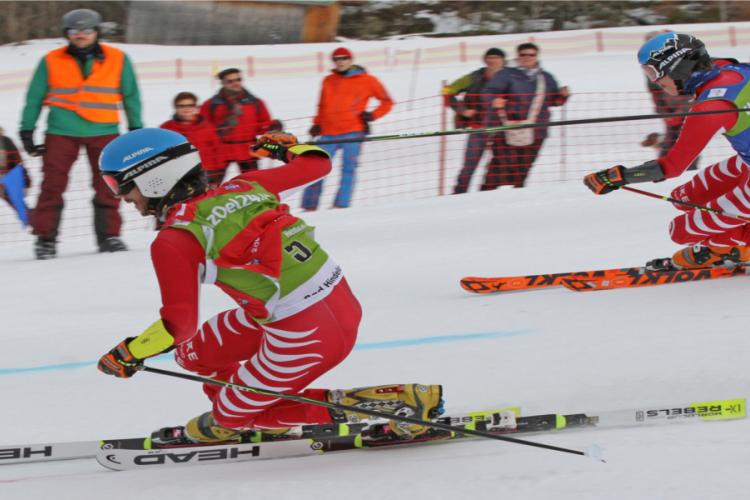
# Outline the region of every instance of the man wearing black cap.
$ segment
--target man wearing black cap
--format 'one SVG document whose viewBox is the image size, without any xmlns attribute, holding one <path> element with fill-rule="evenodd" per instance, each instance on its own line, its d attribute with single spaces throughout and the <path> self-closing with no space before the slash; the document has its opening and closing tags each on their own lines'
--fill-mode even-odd
<svg viewBox="0 0 750 500">
<path fill-rule="evenodd" d="M 482 128 L 487 109 L 483 102 L 482 96 L 484 87 L 491 78 L 505 67 L 505 53 L 501 49 L 493 47 L 487 50 L 483 57 L 485 66 L 465 75 L 446 86 L 443 90 L 447 105 L 455 111 L 455 128 Z M 463 167 L 458 177 L 454 190 L 454 194 L 465 193 L 468 189 L 472 175 L 478 165 L 485 150 L 491 146 L 488 135 L 483 133 L 469 134 Z M 458 99 L 458 94 L 463 94 L 463 99 Z"/>
</svg>

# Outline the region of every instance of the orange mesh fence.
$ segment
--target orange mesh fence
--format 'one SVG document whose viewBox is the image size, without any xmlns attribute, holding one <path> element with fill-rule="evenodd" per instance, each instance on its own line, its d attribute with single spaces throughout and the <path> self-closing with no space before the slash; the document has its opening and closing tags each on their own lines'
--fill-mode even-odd
<svg viewBox="0 0 750 500">
<path fill-rule="evenodd" d="M 372 71 L 410 67 L 433 67 L 479 60 L 486 49 L 491 46 L 514 47 L 523 42 L 535 42 L 542 45 L 545 56 L 577 54 L 581 55 L 608 52 L 635 52 L 643 42 L 644 33 L 639 31 L 603 30 L 584 30 L 537 35 L 522 34 L 502 35 L 483 37 L 475 42 L 463 40 L 446 40 L 443 44 L 433 41 L 434 46 L 422 48 L 401 48 L 395 49 L 387 47 L 357 50 L 357 61 Z M 156 61 L 135 61 L 138 78 L 144 80 L 158 80 L 211 79 L 222 67 L 238 67 L 254 78 L 297 78 L 325 73 L 330 67 L 329 52 L 313 49 L 307 50 L 302 46 L 298 55 L 290 56 L 258 57 L 252 56 L 221 59 L 188 59 L 180 58 Z M 714 28 L 702 27 L 690 31 L 705 42 L 712 50 L 740 46 L 750 43 L 750 23 L 738 23 Z M 33 70 L 30 66 L 27 70 L 0 73 L 0 92 L 24 90 Z"/>
<path fill-rule="evenodd" d="M 486 138 L 484 144 L 471 144 L 470 134 L 370 142 L 362 144 L 352 206 L 375 206 L 388 202 L 432 197 L 453 192 L 468 153 L 480 154 L 476 169 L 468 184 L 468 191 L 478 190 L 486 181 L 488 168 L 501 162 L 500 176 L 493 179 L 500 187 L 518 185 L 518 171 L 528 164 L 528 157 L 538 153 L 525 181 L 526 186 L 564 182 L 579 183 L 586 173 L 619 164 L 633 166 L 658 156 L 657 148 L 641 146 L 641 142 L 651 133 L 663 133 L 666 127 L 661 119 L 552 127 L 547 128 L 548 135 L 538 152 L 508 147 L 502 132 Z M 446 107 L 442 95 L 396 103 L 389 114 L 372 124 L 371 135 L 400 134 L 454 129 L 454 112 Z M 573 94 L 563 107 L 550 108 L 552 121 L 654 113 L 651 95 L 645 90 L 641 92 L 618 92 Z M 66 193 L 60 239 L 93 237 L 90 177 L 84 154 L 72 168 L 71 179 Z M 14 213 L 4 202 L 0 202 L 0 244 L 31 242 L 30 233 L 22 231 Z M 342 157 L 340 152 L 334 157 L 334 171 L 325 181 L 320 208 L 325 210 L 332 205 L 340 181 Z M 711 141 L 701 157 L 700 167 L 733 155 L 732 150 L 720 135 Z M 124 231 L 149 231 L 154 223 L 141 217 L 130 207 L 123 207 Z M 33 181 L 27 200 L 32 206 L 35 202 L 41 180 L 41 160 L 27 158 L 25 162 Z M 284 119 L 287 130 L 298 135 L 301 141 L 309 140 L 307 133 L 311 123 L 311 116 Z M 300 204 L 300 193 L 287 201 L 295 208 Z M 271 167 L 270 161 L 262 160 L 261 168 Z M 581 184 L 581 196 L 589 195 Z M 232 165 L 230 175 L 238 172 Z"/>
</svg>

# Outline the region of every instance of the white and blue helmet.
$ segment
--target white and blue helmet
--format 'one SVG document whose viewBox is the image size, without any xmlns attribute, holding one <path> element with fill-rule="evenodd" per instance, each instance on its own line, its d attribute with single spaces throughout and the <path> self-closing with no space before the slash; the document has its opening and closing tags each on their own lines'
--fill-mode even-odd
<svg viewBox="0 0 750 500">
<path fill-rule="evenodd" d="M 201 160 L 197 149 L 182 135 L 176 132 L 159 128 L 144 128 L 129 132 L 113 140 L 103 149 L 99 161 L 101 175 L 109 188 L 117 197 L 126 194 L 136 185 L 143 196 L 150 199 L 159 200 L 168 195 L 183 178 L 192 173 L 199 173 L 201 168 Z"/>
</svg>

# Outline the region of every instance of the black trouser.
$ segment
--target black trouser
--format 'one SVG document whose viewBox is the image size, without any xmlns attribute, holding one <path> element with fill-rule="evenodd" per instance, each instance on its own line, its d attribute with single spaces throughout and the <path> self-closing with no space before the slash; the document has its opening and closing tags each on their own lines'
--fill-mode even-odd
<svg viewBox="0 0 750 500">
<path fill-rule="evenodd" d="M 493 156 L 488 167 L 488 172 L 481 190 L 492 190 L 504 185 L 510 185 L 518 188 L 523 187 L 530 170 L 541 149 L 544 139 L 537 137 L 532 145 L 519 147 L 507 145 L 504 133 L 499 133 L 494 140 L 492 148 Z"/>
</svg>

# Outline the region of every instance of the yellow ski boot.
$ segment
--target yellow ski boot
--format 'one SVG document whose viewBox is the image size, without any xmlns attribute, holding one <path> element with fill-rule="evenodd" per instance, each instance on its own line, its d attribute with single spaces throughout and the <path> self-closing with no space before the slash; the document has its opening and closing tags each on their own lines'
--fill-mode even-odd
<svg viewBox="0 0 750 500">
<path fill-rule="evenodd" d="M 431 420 L 443 413 L 442 385 L 401 384 L 399 385 L 388 385 L 329 391 L 328 402 L 372 410 L 387 414 L 391 414 L 425 420 Z M 407 439 L 411 439 L 427 431 L 428 427 L 389 419 L 390 430 L 401 437 Z M 343 422 L 354 423 L 366 420 L 373 420 L 372 416 L 354 411 L 342 410 L 330 410 L 334 422 Z"/>
</svg>

